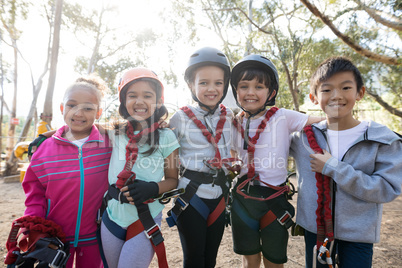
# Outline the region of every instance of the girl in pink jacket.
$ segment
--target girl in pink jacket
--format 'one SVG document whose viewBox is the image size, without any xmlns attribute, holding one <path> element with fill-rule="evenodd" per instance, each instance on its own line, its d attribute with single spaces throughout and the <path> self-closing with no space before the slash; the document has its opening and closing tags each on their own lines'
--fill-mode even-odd
<svg viewBox="0 0 402 268">
<path fill-rule="evenodd" d="M 53 221 L 61 226 L 66 235 L 66 239 L 70 244 L 70 257 L 65 267 L 72 268 L 75 259 L 75 267 L 103 267 L 96 237 L 97 223 L 97 214 L 102 202 L 102 198 L 108 187 L 108 169 L 112 149 L 108 137 L 102 136 L 94 124 L 95 119 L 99 119 L 103 110 L 100 107 L 103 90 L 107 88 L 104 82 L 97 77 L 80 78 L 67 89 L 60 107 L 66 125 L 57 130 L 53 136 L 43 142 L 43 146 L 37 149 L 28 168 L 22 185 L 26 195 L 26 209 L 24 215 L 37 216 Z"/>
</svg>

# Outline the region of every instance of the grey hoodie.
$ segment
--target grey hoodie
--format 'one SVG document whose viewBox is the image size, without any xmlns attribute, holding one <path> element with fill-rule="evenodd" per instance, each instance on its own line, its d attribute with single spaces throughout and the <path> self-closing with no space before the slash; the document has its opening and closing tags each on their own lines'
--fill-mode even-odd
<svg viewBox="0 0 402 268">
<path fill-rule="evenodd" d="M 390 202 L 401 194 L 402 174 L 402 139 L 386 127 L 370 120 L 366 132 L 356 140 L 343 156 L 341 161 L 331 156 L 325 165 L 322 173 L 332 178 L 332 210 L 334 221 L 334 234 L 336 239 L 355 242 L 372 243 L 379 242 L 383 203 Z M 304 132 L 293 133 L 290 154 L 295 158 L 298 181 L 298 193 L 296 222 L 308 231 L 316 233 L 316 226 L 317 192 L 315 174 L 311 171 L 309 154 L 313 153 L 310 147 Z M 326 132 L 327 127 L 326 120 L 312 126 L 317 141 L 320 147 L 330 152 L 327 141 Z"/>
</svg>

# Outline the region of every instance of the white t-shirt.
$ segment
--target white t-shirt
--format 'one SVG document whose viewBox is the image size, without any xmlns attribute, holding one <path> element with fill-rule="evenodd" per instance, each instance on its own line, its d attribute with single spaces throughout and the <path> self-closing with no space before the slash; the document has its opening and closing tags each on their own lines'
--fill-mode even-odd
<svg viewBox="0 0 402 268">
<path fill-rule="evenodd" d="M 283 109 L 279 109 L 269 120 L 266 127 L 260 136 L 256 144 L 256 148 L 254 157 L 255 171 L 259 174 L 260 180 L 275 186 L 282 184 L 286 181 L 288 160 L 290 141 L 290 133 L 302 130 L 306 124 L 308 119 L 308 115 L 294 111 Z M 247 166 L 248 160 L 247 150 L 243 149 L 244 140 L 241 135 L 233 125 L 232 136 L 232 148 L 243 161 L 243 165 L 241 170 L 240 177 L 247 174 L 248 170 Z M 252 118 L 250 122 L 249 133 L 250 139 L 254 136 L 259 125 L 266 115 L 256 118 Z M 242 126 L 244 130 L 247 119 L 243 118 Z"/>
<path fill-rule="evenodd" d="M 81 147 L 89 138 L 89 136 L 86 137 L 82 139 L 76 140 L 72 140 L 70 141 L 78 147 Z"/>
<path fill-rule="evenodd" d="M 362 121 L 360 124 L 352 128 L 345 130 L 338 131 L 327 129 L 328 145 L 329 143 L 330 153 L 331 155 L 341 161 L 346 152 L 355 141 L 359 137 L 367 130 L 368 125 L 368 121 Z"/>
<path fill-rule="evenodd" d="M 180 145 L 180 160 L 181 166 L 188 170 L 211 173 L 210 168 L 205 165 L 204 160 L 209 160 L 214 158 L 215 154 L 215 149 L 211 143 L 210 144 L 199 128 L 182 110 L 178 110 L 172 117 L 170 120 L 170 126 L 178 138 Z M 231 124 L 233 117 L 232 111 L 228 108 L 226 108 L 227 114 L 221 137 L 218 143 L 218 147 L 222 159 L 231 157 L 230 153 Z M 200 122 L 212 131 L 215 136 L 217 123 L 220 119 L 220 108 L 217 109 L 213 115 L 206 115 L 207 111 L 203 110 L 198 104 L 188 106 Z M 222 194 L 222 190 L 220 186 L 209 184 L 201 184 L 197 190 L 196 194 L 201 198 L 210 199 L 218 198 Z M 177 188 L 185 188 L 191 180 L 185 177 L 181 177 Z"/>
</svg>

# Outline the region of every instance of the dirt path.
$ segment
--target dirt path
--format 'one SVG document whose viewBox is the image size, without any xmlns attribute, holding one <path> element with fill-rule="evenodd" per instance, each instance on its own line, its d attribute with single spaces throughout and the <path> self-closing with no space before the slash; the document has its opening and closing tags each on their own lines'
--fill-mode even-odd
<svg viewBox="0 0 402 268">
<path fill-rule="evenodd" d="M 402 197 L 400 196 L 394 201 L 385 205 L 382 223 L 381 238 L 381 242 L 374 245 L 374 256 L 373 267 L 383 268 L 402 267 L 402 235 L 401 231 L 402 215 Z M 12 221 L 23 215 L 25 197 L 20 183 L 4 183 L 0 178 L 0 243 L 1 267 L 7 267 L 3 265 L 6 252 L 5 245 L 10 229 Z M 168 260 L 170 267 L 175 268 L 182 267 L 182 255 L 180 243 L 176 227 L 169 228 L 164 220 L 162 225 L 162 229 L 165 239 Z M 241 257 L 233 253 L 230 226 L 225 231 L 224 237 L 220 248 L 216 267 L 229 268 L 234 268 L 241 267 Z M 304 267 L 304 245 L 302 237 L 290 237 L 288 252 L 289 260 L 285 267 L 297 268 Z M 150 267 L 158 267 L 155 259 Z"/>
</svg>

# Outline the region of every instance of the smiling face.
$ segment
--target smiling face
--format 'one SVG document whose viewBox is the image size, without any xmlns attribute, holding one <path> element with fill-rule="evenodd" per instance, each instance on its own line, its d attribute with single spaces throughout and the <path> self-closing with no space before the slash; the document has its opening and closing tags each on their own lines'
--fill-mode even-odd
<svg viewBox="0 0 402 268">
<path fill-rule="evenodd" d="M 102 111 L 99 107 L 99 101 L 98 97 L 93 90 L 85 87 L 75 87 L 68 91 L 65 96 L 64 101 L 60 106 L 61 111 L 65 122 L 70 129 L 66 132 L 66 137 L 69 139 L 73 138 L 77 140 L 82 139 L 86 137 L 90 134 L 95 119 L 99 119 L 101 115 Z"/>
<path fill-rule="evenodd" d="M 157 98 L 155 90 L 150 81 L 137 81 L 129 86 L 126 92 L 126 98 L 125 105 L 128 113 L 134 120 L 139 121 L 144 121 L 153 115 L 157 107 L 159 107 L 162 105 L 162 101 L 161 97 L 157 102 L 156 98 Z"/>
<path fill-rule="evenodd" d="M 195 72 L 194 81 L 189 85 L 193 93 L 201 103 L 207 106 L 211 109 L 215 108 L 216 106 L 223 96 L 224 90 L 224 70 L 216 66 L 206 66 L 198 68 Z M 207 110 L 203 106 L 202 109 Z"/>
<path fill-rule="evenodd" d="M 310 94 L 310 98 L 314 104 L 319 104 L 321 109 L 325 112 L 329 124 L 335 123 L 341 126 L 341 128 L 347 128 L 354 125 L 356 121 L 353 117 L 353 110 L 355 103 L 364 97 L 365 87 L 363 87 L 358 91 L 354 75 L 350 70 L 345 72 L 338 72 L 325 81 L 319 84 L 316 90 L 315 94 Z"/>
<path fill-rule="evenodd" d="M 237 99 L 242 108 L 252 114 L 258 112 L 261 108 L 265 107 L 265 104 L 269 95 L 269 88 L 263 83 L 256 78 L 250 80 L 240 80 L 237 87 Z M 275 91 L 271 95 L 270 99 L 275 95 Z M 260 112 L 265 113 L 265 110 Z"/>
</svg>

